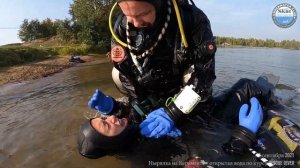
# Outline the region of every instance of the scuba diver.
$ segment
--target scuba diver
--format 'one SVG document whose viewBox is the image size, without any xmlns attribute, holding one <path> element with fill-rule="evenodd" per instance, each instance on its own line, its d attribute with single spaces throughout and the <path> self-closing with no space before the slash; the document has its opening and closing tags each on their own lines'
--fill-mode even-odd
<svg viewBox="0 0 300 168">
<path fill-rule="evenodd" d="M 204 166 L 215 163 L 227 163 L 229 167 L 259 167 L 263 166 L 272 167 L 276 165 L 287 167 L 297 167 L 296 162 L 300 163 L 299 135 L 300 128 L 290 120 L 286 119 L 274 111 L 283 109 L 274 94 L 275 87 L 269 83 L 268 79 L 260 77 L 255 81 L 245 79 L 241 79 L 229 89 L 225 90 L 219 95 L 214 97 L 216 103 L 214 106 L 214 116 L 210 116 L 209 122 L 206 116 L 201 115 L 187 116 L 180 127 L 184 134 L 179 138 L 169 138 L 180 136 L 177 128 L 163 136 L 158 139 L 152 138 L 146 138 L 140 135 L 141 130 L 140 125 L 144 118 L 132 107 L 128 105 L 129 101 L 125 99 L 114 100 L 109 96 L 102 95 L 96 99 L 103 101 L 98 108 L 103 111 L 114 108 L 110 103 L 102 103 L 110 100 L 118 102 L 118 107 L 123 108 L 118 110 L 114 109 L 116 113 L 102 117 L 93 118 L 81 125 L 78 138 L 78 149 L 80 154 L 89 158 L 98 158 L 103 156 L 125 152 L 132 151 L 128 159 L 132 159 L 137 164 L 145 165 L 149 160 L 164 161 L 170 161 L 176 163 L 181 163 L 188 160 L 187 164 Z M 188 165 L 173 165 L 173 167 L 184 166 Z M 96 98 L 92 97 L 90 103 Z M 98 93 L 93 96 L 99 96 Z M 234 124 L 237 120 L 238 124 Z M 229 113 L 231 116 L 227 117 Z"/>
<path fill-rule="evenodd" d="M 232 115 L 231 119 L 237 118 L 238 126 L 233 129 L 232 136 L 227 143 L 223 144 L 223 149 L 226 153 L 242 155 L 247 152 L 248 148 L 253 146 L 256 142 L 256 134 L 263 121 L 263 113 L 260 101 L 265 108 L 275 102 L 270 98 L 273 97 L 271 88 L 264 88 L 259 82 L 246 79 L 240 79 L 234 86 L 215 98 L 215 102 L 219 102 L 214 107 L 216 116 L 210 116 L 210 121 L 208 121 L 206 116 L 200 114 L 186 117 L 181 125 L 183 127 L 189 127 L 191 121 L 201 121 L 202 124 L 207 125 L 213 120 L 217 119 L 226 124 L 235 125 L 224 116 L 230 114 L 237 114 L 237 116 Z M 78 148 L 81 155 L 90 158 L 96 158 L 111 153 L 130 148 L 130 145 L 139 139 L 138 137 L 142 138 L 143 133 L 148 127 L 144 128 L 143 124 L 145 120 L 133 107 L 128 105 L 129 101 L 127 100 L 117 101 L 110 97 L 96 91 L 89 103 L 94 103 L 95 100 L 99 101 L 97 107 L 101 114 L 105 114 L 106 111 L 114 110 L 114 113 L 107 115 L 105 119 L 99 118 L 90 119 L 80 127 L 78 139 Z M 171 124 L 171 131 L 160 137 L 177 137 L 181 136 L 181 131 Z M 154 120 L 160 120 L 160 118 L 151 118 Z M 228 114 L 223 112 L 228 110 Z M 251 105 L 250 108 L 247 104 Z"/>
<path fill-rule="evenodd" d="M 111 17 L 115 7 L 119 5 L 121 12 L 113 27 L 110 19 L 110 28 L 113 36 L 111 50 L 110 59 L 114 67 L 112 73 L 113 79 L 118 89 L 128 97 L 130 105 L 144 117 L 143 126 L 146 128 L 141 130 L 142 135 L 148 137 L 154 137 L 158 138 L 167 134 L 175 129 L 179 133 L 174 126 L 176 126 L 182 121 L 184 117 L 191 113 L 210 113 L 213 107 L 212 94 L 212 84 L 215 79 L 215 57 L 216 47 L 208 18 L 201 10 L 196 7 L 194 3 L 190 4 L 187 0 L 178 1 L 174 0 L 143 0 L 139 1 L 129 0 L 118 0 L 111 12 L 110 16 Z M 102 111 L 96 108 L 102 104 L 97 104 L 98 100 L 88 104 L 90 108 Z M 189 80 L 183 83 L 183 76 L 190 76 Z M 114 113 L 114 109 L 104 112 L 110 115 Z M 150 125 L 158 125 L 160 130 L 155 129 L 153 126 L 150 130 Z M 112 104 L 117 105 L 118 103 L 111 99 Z M 94 94 L 101 94 L 100 90 Z"/>
</svg>

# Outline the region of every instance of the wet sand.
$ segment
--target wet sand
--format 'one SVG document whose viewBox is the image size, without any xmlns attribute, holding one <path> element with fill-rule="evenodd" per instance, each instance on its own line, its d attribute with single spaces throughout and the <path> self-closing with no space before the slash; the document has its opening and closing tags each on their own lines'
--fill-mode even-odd
<svg viewBox="0 0 300 168">
<path fill-rule="evenodd" d="M 10 83 L 20 82 L 30 80 L 36 79 L 49 76 L 62 71 L 65 69 L 69 68 L 77 64 L 78 63 L 69 62 L 69 60 L 70 56 L 59 56 L 61 57 L 52 58 L 47 60 L 19 65 L 10 67 L 2 68 L 0 70 L 0 86 Z M 95 56 L 93 55 L 89 55 L 85 56 L 81 56 L 80 58 L 86 62 L 90 62 L 95 60 Z"/>
</svg>

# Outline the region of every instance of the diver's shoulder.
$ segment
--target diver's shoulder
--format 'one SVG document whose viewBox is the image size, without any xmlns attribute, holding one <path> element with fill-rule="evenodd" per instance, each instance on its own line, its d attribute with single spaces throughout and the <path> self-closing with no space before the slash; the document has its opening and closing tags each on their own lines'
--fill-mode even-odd
<svg viewBox="0 0 300 168">
<path fill-rule="evenodd" d="M 124 40 L 126 35 L 126 26 L 127 22 L 126 17 L 124 14 L 119 14 L 117 17 L 117 18 L 114 23 L 114 27 L 113 30 L 120 39 L 121 37 L 121 40 Z"/>
<path fill-rule="evenodd" d="M 117 17 L 116 21 L 115 22 L 114 27 L 115 29 L 119 29 L 121 27 L 122 28 L 126 28 L 126 22 L 127 22 L 126 18 L 124 14 L 119 14 Z"/>
<path fill-rule="evenodd" d="M 187 15 L 187 14 L 192 16 L 195 23 L 196 22 L 200 20 L 208 20 L 208 19 L 207 15 L 202 11 L 204 10 L 202 10 L 195 5 L 189 4 L 183 4 L 185 5 L 180 5 L 181 7 L 182 12 L 186 15 Z"/>
</svg>

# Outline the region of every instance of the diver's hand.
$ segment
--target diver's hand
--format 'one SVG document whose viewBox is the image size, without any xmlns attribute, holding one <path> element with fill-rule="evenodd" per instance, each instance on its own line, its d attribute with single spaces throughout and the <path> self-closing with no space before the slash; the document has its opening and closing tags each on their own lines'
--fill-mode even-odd
<svg viewBox="0 0 300 168">
<path fill-rule="evenodd" d="M 114 105 L 114 101 L 112 97 L 104 95 L 102 92 L 97 89 L 90 100 L 89 99 L 88 106 L 91 108 L 98 111 L 102 112 L 104 114 L 110 114 L 113 109 Z"/>
<path fill-rule="evenodd" d="M 151 138 L 159 138 L 163 136 L 167 136 L 176 137 L 181 136 L 181 131 L 174 126 L 174 122 L 171 119 L 165 112 L 164 108 L 160 108 L 156 110 L 155 110 L 149 114 L 145 120 L 139 125 L 140 129 L 141 129 L 140 132 L 143 136 Z"/>
<path fill-rule="evenodd" d="M 250 111 L 248 115 L 247 114 L 249 107 L 247 104 L 242 105 L 239 112 L 239 125 L 244 127 L 248 129 L 254 133 L 256 133 L 261 125 L 262 124 L 263 116 L 262 108 L 258 100 L 254 97 L 253 96 L 250 100 L 251 106 Z"/>
</svg>

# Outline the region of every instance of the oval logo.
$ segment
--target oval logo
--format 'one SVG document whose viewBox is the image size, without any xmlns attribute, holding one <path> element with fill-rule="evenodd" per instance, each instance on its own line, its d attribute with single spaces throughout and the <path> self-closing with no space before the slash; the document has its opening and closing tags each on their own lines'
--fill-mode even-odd
<svg viewBox="0 0 300 168">
<path fill-rule="evenodd" d="M 111 50 L 111 60 L 118 63 L 123 61 L 125 57 L 125 51 L 122 46 L 118 45 L 114 46 Z"/>
<path fill-rule="evenodd" d="M 272 16 L 272 18 L 275 24 L 279 27 L 284 28 L 288 28 L 292 26 L 296 21 L 297 17 L 297 13 L 295 8 L 291 5 L 287 3 L 283 3 L 278 5 L 273 9 Z"/>
</svg>

